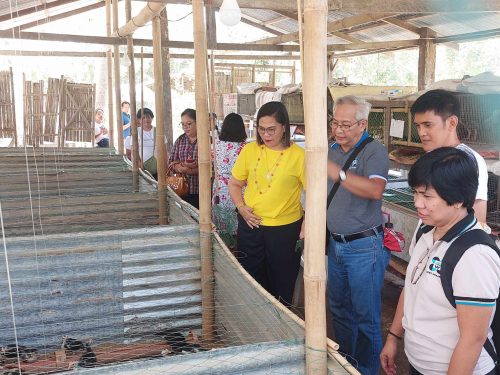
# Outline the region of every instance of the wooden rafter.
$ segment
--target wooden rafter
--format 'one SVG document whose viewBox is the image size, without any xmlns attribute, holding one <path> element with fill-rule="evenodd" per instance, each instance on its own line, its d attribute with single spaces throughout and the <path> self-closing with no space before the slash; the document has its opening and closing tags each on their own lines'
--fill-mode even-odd
<svg viewBox="0 0 500 375">
<path fill-rule="evenodd" d="M 113 37 L 89 36 L 85 35 L 62 34 L 30 32 L 14 32 L 10 30 L 0 30 L 0 39 L 19 39 L 43 41 L 49 41 L 68 42 L 107 45 L 127 45 L 127 38 Z M 277 46 L 269 45 L 258 45 L 253 44 L 249 45 L 245 45 L 245 50 L 250 51 L 270 51 L 293 52 L 298 52 L 300 47 L 292 45 Z M 193 42 L 169 41 L 162 40 L 162 47 L 188 49 L 193 49 Z M 241 43 L 217 43 L 217 50 L 221 50 L 234 51 L 243 49 Z M 148 39 L 134 39 L 133 41 L 135 46 L 139 46 L 152 47 L 152 40 Z"/>
<path fill-rule="evenodd" d="M 361 43 L 341 44 L 328 45 L 328 50 L 331 51 L 361 50 L 380 49 L 404 47 L 406 48 L 415 47 L 420 44 L 420 39 L 415 39 L 411 40 L 404 40 L 385 42 L 365 42 Z"/>
<path fill-rule="evenodd" d="M 332 32 L 331 35 L 333 35 L 343 39 L 349 42 L 354 43 L 361 43 L 362 41 L 346 33 L 342 32 Z"/>
<path fill-rule="evenodd" d="M 16 26 L 13 30 L 23 30 L 27 29 L 58 20 L 62 19 L 79 14 L 92 10 L 100 8 L 105 5 L 105 1 L 99 0 L 95 3 L 79 8 L 69 11 L 49 16 L 50 17 L 41 18 L 35 21 L 30 22 Z"/>
<path fill-rule="evenodd" d="M 383 22 L 394 25 L 398 27 L 419 35 L 421 34 L 421 28 L 415 26 L 407 22 L 394 17 L 388 17 L 390 18 L 383 19 Z"/>
<path fill-rule="evenodd" d="M 48 9 L 75 2 L 73 0 L 59 0 L 27 8 L 7 14 L 0 16 L 0 22 L 9 20 L 28 15 L 38 12 L 42 12 Z"/>
<path fill-rule="evenodd" d="M 365 24 L 371 22 L 378 21 L 384 18 L 393 16 L 395 13 L 383 13 L 379 14 L 374 14 L 366 15 L 366 14 L 349 17 L 329 23 L 327 27 L 327 32 L 331 33 L 342 30 L 351 28 L 355 26 Z M 252 43 L 259 44 L 279 44 L 298 40 L 299 36 L 299 31 L 294 33 L 286 34 L 282 36 L 273 37 L 262 39 Z"/>
<path fill-rule="evenodd" d="M 241 22 L 259 29 L 267 32 L 274 35 L 282 35 L 283 33 L 271 28 L 270 28 L 266 26 L 262 23 L 244 14 L 242 14 Z"/>
</svg>

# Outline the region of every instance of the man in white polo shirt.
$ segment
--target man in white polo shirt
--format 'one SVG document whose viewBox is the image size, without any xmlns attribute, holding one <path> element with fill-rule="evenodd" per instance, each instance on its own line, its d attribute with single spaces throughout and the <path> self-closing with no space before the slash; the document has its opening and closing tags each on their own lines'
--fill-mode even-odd
<svg viewBox="0 0 500 375">
<path fill-rule="evenodd" d="M 427 152 L 434 150 L 440 147 L 456 147 L 466 152 L 475 158 L 478 166 L 479 176 L 479 184 L 475 201 L 474 206 L 475 215 L 481 224 L 486 224 L 487 204 L 487 191 L 488 175 L 486 163 L 482 157 L 475 151 L 460 141 L 458 137 L 457 131 L 460 121 L 460 105 L 458 99 L 449 91 L 439 89 L 437 90 L 431 90 L 420 96 L 414 103 L 411 108 L 411 112 L 414 117 L 414 121 L 424 150 Z"/>
</svg>

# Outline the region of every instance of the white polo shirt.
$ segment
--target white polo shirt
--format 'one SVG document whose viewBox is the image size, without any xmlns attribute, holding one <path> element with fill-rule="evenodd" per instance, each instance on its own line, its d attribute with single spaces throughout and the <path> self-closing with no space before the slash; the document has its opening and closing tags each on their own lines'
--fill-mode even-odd
<svg viewBox="0 0 500 375">
<path fill-rule="evenodd" d="M 476 200 L 481 200 L 488 201 L 488 172 L 486 163 L 483 157 L 474 150 L 465 144 L 462 143 L 455 147 L 471 155 L 475 158 L 478 168 L 479 175 L 478 182 L 478 188 L 476 196 Z"/>
<path fill-rule="evenodd" d="M 441 375 L 446 374 L 454 350 L 459 338 L 459 330 L 456 310 L 448 301 L 443 290 L 440 277 L 441 260 L 452 243 L 460 234 L 467 230 L 481 228 L 471 213 L 458 223 L 440 240 L 434 243 L 433 238 L 434 229 L 423 234 L 415 246 L 415 235 L 409 250 L 411 257 L 407 270 L 405 284 L 403 326 L 405 330 L 405 351 L 409 361 L 419 372 L 428 375 Z M 479 306 L 495 306 L 495 301 L 498 296 L 500 283 L 500 259 L 494 250 L 485 245 L 476 245 L 465 252 L 455 268 L 452 279 L 452 283 L 456 304 L 473 304 Z M 483 348 L 472 375 L 484 375 L 494 368 L 493 360 Z M 492 334 L 491 328 L 487 336 L 491 338 Z"/>
</svg>

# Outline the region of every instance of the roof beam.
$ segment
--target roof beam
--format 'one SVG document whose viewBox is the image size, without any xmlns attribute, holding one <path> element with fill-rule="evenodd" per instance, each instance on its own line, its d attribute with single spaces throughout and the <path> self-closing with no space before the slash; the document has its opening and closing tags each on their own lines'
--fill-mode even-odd
<svg viewBox="0 0 500 375">
<path fill-rule="evenodd" d="M 0 16 L 0 22 L 1 22 L 28 15 L 38 12 L 42 12 L 48 9 L 63 5 L 69 4 L 74 2 L 74 0 L 59 0 L 47 3 L 46 3 L 24 9 Z"/>
<path fill-rule="evenodd" d="M 383 22 L 394 25 L 398 27 L 419 35 L 420 35 L 422 31 L 421 28 L 415 26 L 405 21 L 403 21 L 394 17 L 390 17 L 382 20 Z"/>
<path fill-rule="evenodd" d="M 413 47 L 417 47 L 420 43 L 420 39 L 413 39 L 411 40 L 402 40 L 398 41 L 382 42 L 368 42 L 362 43 L 340 44 L 334 44 L 327 47 L 329 51 L 343 51 L 352 50 L 383 49 L 404 47 L 408 48 Z"/>
<path fill-rule="evenodd" d="M 267 32 L 274 35 L 282 35 L 283 33 L 271 28 L 267 27 L 262 24 L 258 22 L 254 21 L 254 19 L 244 14 L 242 14 L 241 22 L 259 29 Z"/>
<path fill-rule="evenodd" d="M 341 38 L 349 42 L 354 43 L 359 43 L 363 42 L 361 40 L 351 36 L 349 34 L 341 32 L 332 32 L 331 35 Z"/>
<path fill-rule="evenodd" d="M 0 56 L 41 57 L 81 57 L 104 58 L 106 57 L 106 52 L 63 51 L 36 51 L 14 50 L 0 50 Z M 300 55 L 279 55 L 275 56 L 259 55 L 214 55 L 215 60 L 221 61 L 228 60 L 245 60 L 249 61 L 260 60 L 275 60 L 277 61 L 282 60 L 289 61 L 300 60 Z M 170 54 L 170 58 L 177 59 L 194 59 L 194 54 Z M 134 58 L 153 58 L 153 53 L 135 53 Z M 119 56 L 123 56 L 122 52 Z"/>
<path fill-rule="evenodd" d="M 127 39 L 119 37 L 107 37 L 82 35 L 64 34 L 29 32 L 15 32 L 11 30 L 0 30 L 0 38 L 9 39 L 38 40 L 36 41 L 49 41 L 68 42 L 107 45 L 127 45 Z M 299 46 L 291 45 L 282 46 L 264 45 L 258 45 L 253 44 L 249 45 L 245 45 L 244 49 L 248 51 L 268 51 L 295 52 L 299 52 Z M 186 49 L 193 49 L 193 42 L 187 42 L 164 40 L 161 45 L 164 47 Z M 242 44 L 238 43 L 217 43 L 217 50 L 242 50 Z M 135 46 L 141 46 L 152 47 L 152 40 L 146 39 L 134 39 L 133 41 Z"/>
<path fill-rule="evenodd" d="M 57 14 L 44 18 L 17 26 L 13 29 L 18 31 L 27 29 L 58 20 L 69 17 L 89 11 L 103 7 L 106 1 L 100 0 L 98 2 L 79 8 L 69 11 Z"/>
<path fill-rule="evenodd" d="M 362 15 L 358 15 L 346 18 L 332 22 L 327 25 L 327 32 L 332 33 L 341 30 L 350 28 L 359 25 L 380 20 L 384 18 L 393 16 L 395 13 L 380 13 L 382 14 Z M 292 42 L 298 40 L 299 36 L 299 31 L 294 33 L 286 34 L 282 36 L 273 37 L 262 39 L 252 43 L 259 44 L 279 44 L 288 42 Z"/>
</svg>

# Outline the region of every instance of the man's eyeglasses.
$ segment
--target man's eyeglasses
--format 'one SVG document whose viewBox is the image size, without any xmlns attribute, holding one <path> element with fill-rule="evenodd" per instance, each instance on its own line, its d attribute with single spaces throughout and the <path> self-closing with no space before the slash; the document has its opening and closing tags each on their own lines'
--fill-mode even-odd
<svg viewBox="0 0 500 375">
<path fill-rule="evenodd" d="M 266 127 L 257 126 L 257 130 L 259 134 L 263 135 L 266 133 L 271 136 L 273 136 L 276 132 L 277 128 L 276 126 L 265 128 Z"/>
<path fill-rule="evenodd" d="M 334 119 L 332 119 L 330 125 L 333 131 L 334 130 L 338 129 L 338 128 L 343 131 L 348 131 L 354 126 L 358 124 L 358 123 L 363 120 L 359 120 L 354 123 L 344 122 L 340 123 Z"/>
<path fill-rule="evenodd" d="M 414 286 L 416 284 L 423 274 L 425 270 L 430 257 L 430 251 L 428 248 L 427 251 L 421 258 L 415 267 L 412 272 L 411 278 L 411 282 Z"/>
</svg>

